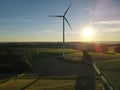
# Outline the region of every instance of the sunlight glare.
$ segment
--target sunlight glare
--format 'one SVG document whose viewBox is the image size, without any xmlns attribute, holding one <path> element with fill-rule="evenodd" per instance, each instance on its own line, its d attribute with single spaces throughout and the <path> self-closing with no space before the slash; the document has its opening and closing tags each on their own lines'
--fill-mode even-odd
<svg viewBox="0 0 120 90">
<path fill-rule="evenodd" d="M 82 35 L 84 38 L 88 39 L 93 37 L 95 33 L 93 29 L 91 28 L 85 28 L 84 30 L 83 28 Z"/>
</svg>

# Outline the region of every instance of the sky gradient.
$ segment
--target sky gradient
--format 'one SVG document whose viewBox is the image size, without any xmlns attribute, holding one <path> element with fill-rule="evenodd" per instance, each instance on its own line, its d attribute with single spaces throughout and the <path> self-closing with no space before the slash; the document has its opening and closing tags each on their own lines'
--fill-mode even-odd
<svg viewBox="0 0 120 90">
<path fill-rule="evenodd" d="M 66 34 L 65 32 L 66 37 L 66 41 L 77 41 L 79 42 L 84 41 L 84 37 L 82 37 L 81 32 L 84 28 L 88 27 L 90 21 L 90 17 L 93 16 L 91 27 L 94 28 L 95 32 L 95 36 L 87 41 L 120 41 L 120 0 L 0 0 L 0 42 L 24 42 L 29 41 L 27 42 L 36 41 L 41 41 L 48 42 L 46 41 L 52 42 L 56 41 L 61 42 L 62 40 L 62 19 L 60 18 L 52 18 L 47 16 L 52 15 L 63 15 L 69 4 L 72 3 L 72 5 L 68 12 L 66 16 L 72 27 L 71 31 L 66 23 Z"/>
</svg>

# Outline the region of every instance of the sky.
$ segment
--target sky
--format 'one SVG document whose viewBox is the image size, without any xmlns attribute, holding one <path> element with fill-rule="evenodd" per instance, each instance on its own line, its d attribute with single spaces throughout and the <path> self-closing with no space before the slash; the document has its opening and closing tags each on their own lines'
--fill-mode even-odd
<svg viewBox="0 0 120 90">
<path fill-rule="evenodd" d="M 72 28 L 72 31 L 67 24 L 66 22 L 65 25 L 65 41 L 69 42 L 72 41 L 79 41 L 77 42 L 86 41 L 120 41 L 120 0 L 0 0 L 0 42 L 34 42 L 38 41 L 43 42 L 62 42 L 62 27 L 63 29 L 62 22 L 62 18 L 52 17 L 47 17 L 50 15 L 63 15 L 71 2 L 73 4 L 72 5 L 66 15 L 66 17 L 68 20 Z M 91 27 L 94 31 L 95 33 L 94 37 L 92 37 L 86 40 L 81 34 L 81 33 L 83 29 L 88 27 L 91 20 L 92 17 Z"/>
</svg>

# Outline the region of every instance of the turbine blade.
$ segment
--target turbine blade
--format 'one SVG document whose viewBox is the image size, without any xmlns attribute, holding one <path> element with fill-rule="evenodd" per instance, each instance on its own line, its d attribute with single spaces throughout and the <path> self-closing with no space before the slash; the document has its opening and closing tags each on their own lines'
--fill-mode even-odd
<svg viewBox="0 0 120 90">
<path fill-rule="evenodd" d="M 66 18 L 65 16 L 64 18 L 66 21 L 71 30 L 72 30 L 72 28 L 70 24 Z"/>
<path fill-rule="evenodd" d="M 61 15 L 50 15 L 47 17 L 64 17 Z"/>
<path fill-rule="evenodd" d="M 72 4 L 70 4 L 64 14 L 64 17 L 66 15 L 68 11 Z"/>
</svg>

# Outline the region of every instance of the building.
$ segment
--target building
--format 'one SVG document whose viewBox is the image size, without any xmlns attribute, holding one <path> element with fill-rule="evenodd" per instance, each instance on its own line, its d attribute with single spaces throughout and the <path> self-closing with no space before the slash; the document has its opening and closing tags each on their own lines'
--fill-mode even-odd
<svg viewBox="0 0 120 90">
<path fill-rule="evenodd" d="M 106 46 L 106 50 L 105 48 L 106 52 L 106 53 L 113 54 L 120 53 L 120 44 L 112 44 L 114 45 L 110 45 Z"/>
</svg>

